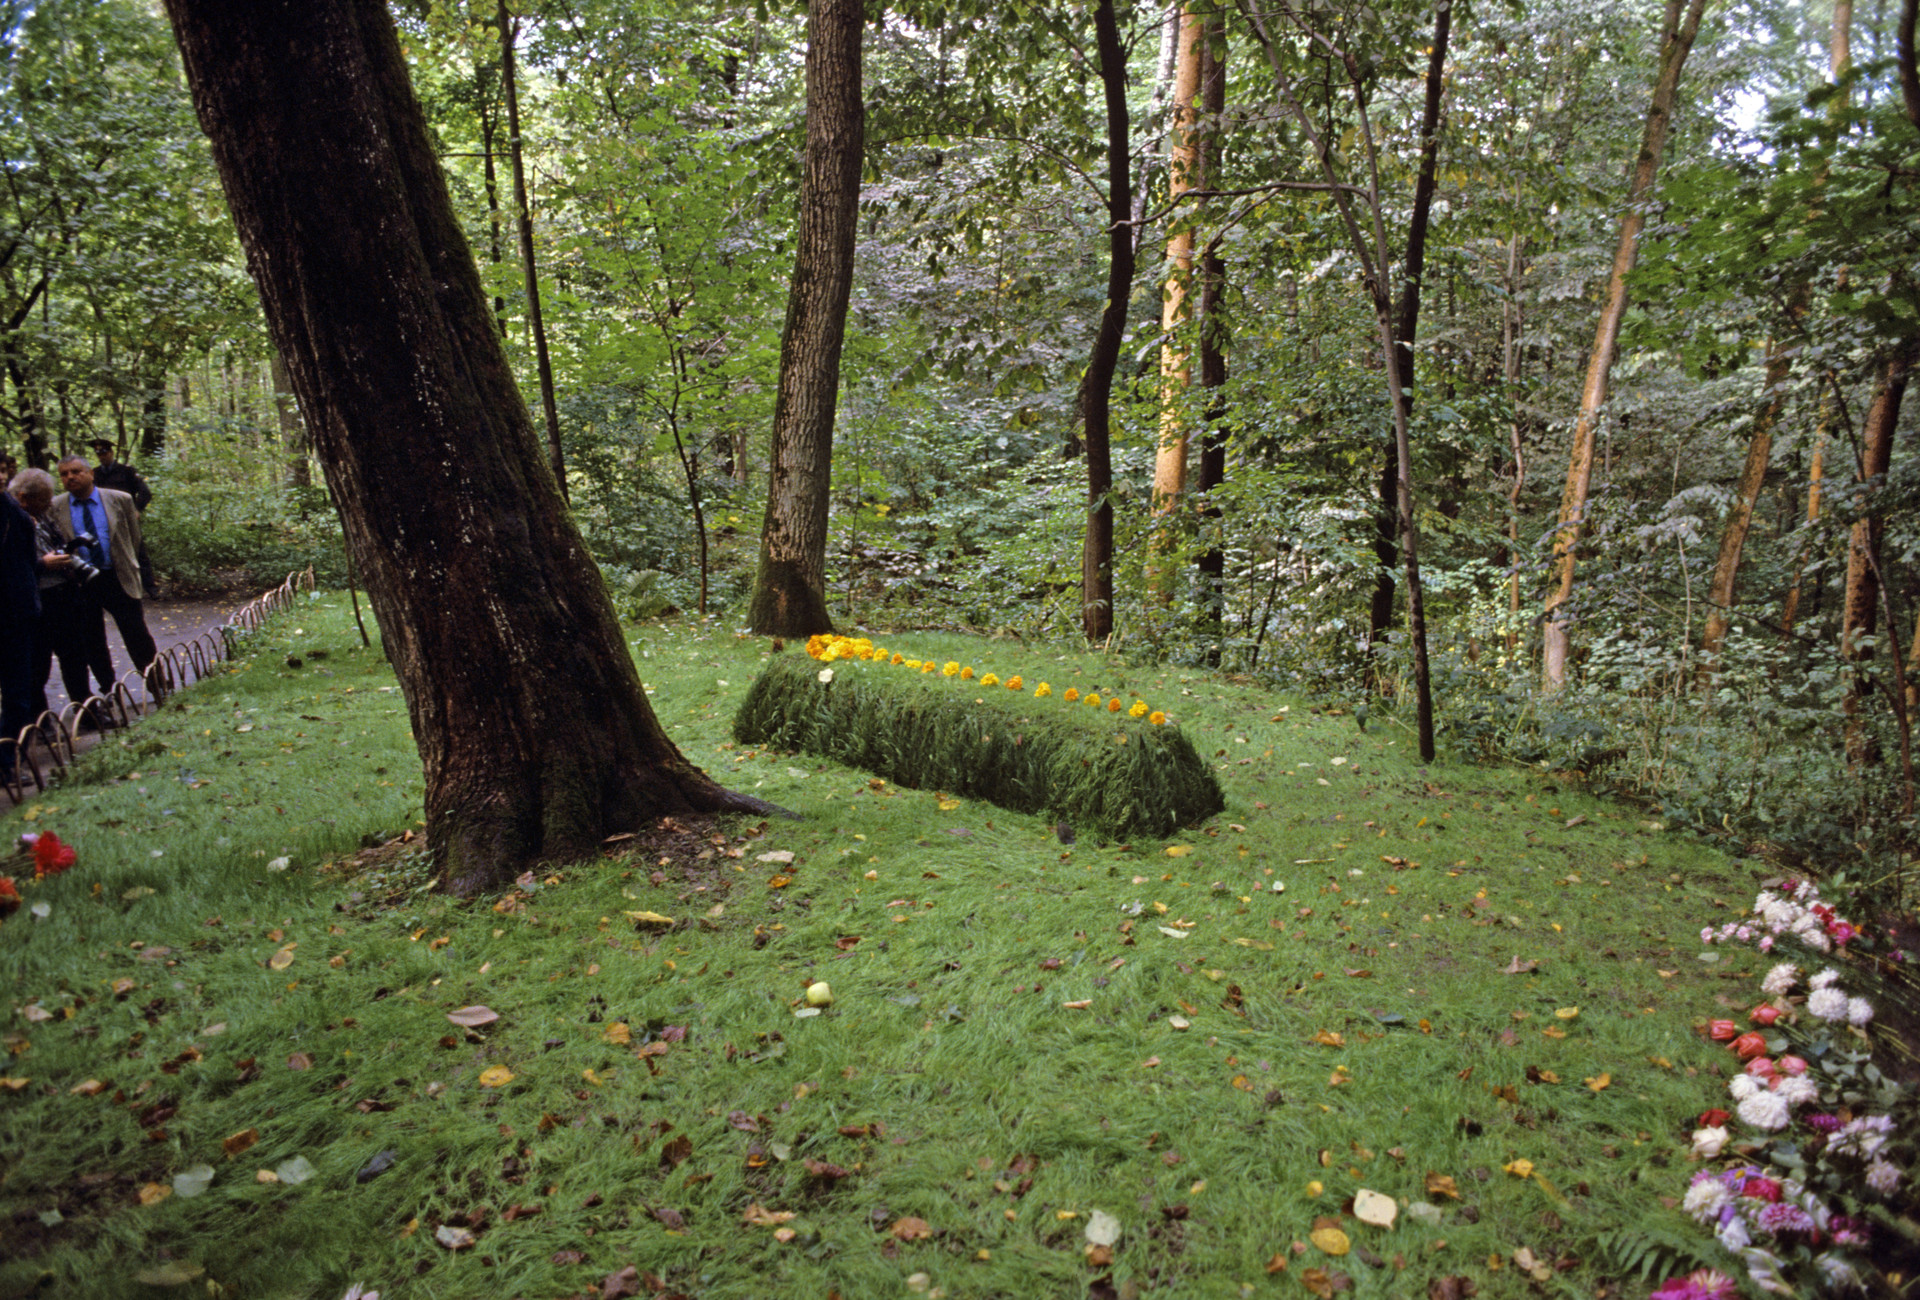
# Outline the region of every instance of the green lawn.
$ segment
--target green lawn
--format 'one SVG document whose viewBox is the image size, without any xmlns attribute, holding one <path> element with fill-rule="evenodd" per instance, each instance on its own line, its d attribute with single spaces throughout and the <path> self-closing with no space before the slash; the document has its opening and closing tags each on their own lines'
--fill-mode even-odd
<svg viewBox="0 0 1920 1300">
<path fill-rule="evenodd" d="M 324 594 L 253 640 L 244 659 L 88 758 L 77 779 L 12 813 L 5 834 L 51 828 L 79 850 L 73 871 L 24 890 L 30 905 L 0 926 L 8 1078 L 0 1093 L 0 1295 L 138 1296 L 190 1276 L 182 1295 L 335 1298 L 357 1282 L 393 1298 L 677 1293 L 693 1297 L 1308 1296 L 1418 1296 L 1463 1276 L 1484 1296 L 1645 1294 L 1627 1263 L 1685 1264 L 1696 1232 L 1677 1210 L 1693 1116 L 1721 1102 L 1728 1059 L 1695 1025 L 1751 996 L 1755 956 L 1737 948 L 1704 962 L 1697 931 L 1747 904 L 1761 872 L 1542 773 L 1419 761 L 1407 730 L 1210 675 L 947 635 L 877 638 L 896 649 L 1166 708 L 1220 772 L 1228 811 L 1169 842 L 1062 844 L 1052 823 L 798 756 L 734 746 L 728 726 L 768 643 L 685 623 L 639 626 L 630 636 L 660 717 L 695 761 L 803 819 L 656 829 L 473 905 L 438 898 L 410 845 L 360 853 L 419 825 L 420 781 L 400 697 L 380 652 L 360 649 L 344 599 Z M 1393 1226 L 1361 1222 L 1351 1202 L 1362 1189 L 1393 1199 Z M 475 1004 L 499 1019 L 469 1030 L 447 1014 Z M 832 1006 L 807 1016 L 806 988 L 829 982 Z"/>
</svg>

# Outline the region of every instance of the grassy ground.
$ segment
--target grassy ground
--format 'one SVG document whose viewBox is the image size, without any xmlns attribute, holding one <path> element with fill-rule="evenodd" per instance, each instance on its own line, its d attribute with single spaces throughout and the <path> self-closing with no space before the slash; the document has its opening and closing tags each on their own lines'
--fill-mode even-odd
<svg viewBox="0 0 1920 1300">
<path fill-rule="evenodd" d="M 380 653 L 359 649 L 343 600 L 324 595 L 256 639 L 247 658 L 89 758 L 78 780 L 11 814 L 3 833 L 51 828 L 78 847 L 76 869 L 25 891 L 30 905 L 0 927 L 7 1079 L 0 1091 L 0 1295 L 136 1296 L 170 1280 L 219 1296 L 332 1298 L 359 1282 L 392 1298 L 674 1293 L 697 1297 L 1430 1295 L 1469 1280 L 1483 1297 L 1645 1292 L 1627 1264 L 1683 1261 L 1687 1131 L 1721 1097 L 1725 1056 L 1694 1029 L 1750 991 L 1748 953 L 1703 962 L 1696 931 L 1749 900 L 1758 872 L 1541 774 L 1418 761 L 1406 732 L 1207 675 L 948 637 L 910 638 L 912 653 L 1143 699 L 1170 711 L 1221 771 L 1228 812 L 1171 843 L 1062 844 L 1051 824 L 804 758 L 734 747 L 727 726 L 767 644 L 679 623 L 632 632 L 656 709 L 689 754 L 725 779 L 803 814 L 803 821 L 658 828 L 475 905 L 436 897 L 410 845 L 360 852 L 416 826 L 421 788 L 400 699 Z M 1351 1201 L 1363 1188 L 1394 1200 L 1392 1227 L 1360 1222 Z M 478 1003 L 499 1019 L 468 1029 L 447 1014 Z M 829 981 L 832 1006 L 807 1017 L 804 991 Z"/>
</svg>

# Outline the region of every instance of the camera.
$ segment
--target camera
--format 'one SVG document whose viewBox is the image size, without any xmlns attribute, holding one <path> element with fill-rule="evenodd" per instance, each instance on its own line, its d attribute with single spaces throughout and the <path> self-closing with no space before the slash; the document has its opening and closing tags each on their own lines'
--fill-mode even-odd
<svg viewBox="0 0 1920 1300">
<path fill-rule="evenodd" d="M 65 543 L 61 550 L 74 559 L 67 572 L 75 585 L 85 586 L 101 576 L 101 571 L 85 558 L 85 552 L 96 544 L 96 540 L 91 534 L 79 533 Z"/>
</svg>

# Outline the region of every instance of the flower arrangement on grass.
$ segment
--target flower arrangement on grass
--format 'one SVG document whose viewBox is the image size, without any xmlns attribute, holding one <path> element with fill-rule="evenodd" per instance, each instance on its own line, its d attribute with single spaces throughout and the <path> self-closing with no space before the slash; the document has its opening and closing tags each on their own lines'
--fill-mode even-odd
<svg viewBox="0 0 1920 1300">
<path fill-rule="evenodd" d="M 977 675 L 974 667 L 953 660 L 942 662 L 907 657 L 903 652 L 873 645 L 869 639 L 820 634 L 809 638 L 806 644 L 807 655 L 826 664 L 851 659 L 901 667 L 909 671 L 977 682 L 984 687 L 1002 686 L 1015 693 L 1026 690 L 1023 677 L 1016 673 L 1003 680 L 992 671 Z M 1135 699 L 1130 708 L 1117 696 L 1102 697 L 1097 691 L 1082 692 L 1069 686 L 1059 696 L 1067 704 L 1082 702 L 1095 709 L 1103 705 L 1108 713 L 1125 713 L 1131 719 L 1144 720 L 1151 726 L 1166 726 L 1170 719 L 1164 711 L 1152 709 L 1144 700 Z M 1036 700 L 1054 696 L 1052 685 L 1042 680 L 1031 692 Z"/>
<path fill-rule="evenodd" d="M 28 833 L 21 834 L 18 841 L 18 850 L 31 856 L 34 866 L 33 881 L 37 882 L 70 869 L 76 862 L 75 850 L 61 841 L 54 832 Z M 0 876 L 0 916 L 9 915 L 25 902 L 19 890 L 19 883 L 13 876 Z"/>
<path fill-rule="evenodd" d="M 1703 1168 L 1693 1176 L 1681 1207 L 1741 1261 L 1755 1287 L 1780 1295 L 1893 1291 L 1881 1268 L 1909 1249 L 1899 1225 L 1916 1210 L 1908 1173 L 1916 1154 L 1912 1120 L 1920 1103 L 1914 1089 L 1887 1077 L 1872 1061 L 1873 1003 L 1842 988 L 1850 973 L 1818 960 L 1865 938 L 1865 929 L 1846 920 L 1806 881 L 1759 893 L 1750 918 L 1700 932 L 1703 943 L 1750 942 L 1764 952 L 1781 945 L 1804 949 L 1822 968 L 1811 974 L 1792 960 L 1773 965 L 1761 982 L 1762 1001 L 1748 1012 L 1748 1030 L 1732 1019 L 1712 1019 L 1705 1028 L 1708 1038 L 1726 1045 L 1742 1064 L 1727 1086 L 1732 1112 L 1718 1108 L 1703 1112 L 1692 1135 L 1690 1157 L 1709 1162 L 1730 1151 L 1739 1161 L 1726 1169 Z M 1653 1295 L 1661 1300 L 1694 1300 L 1738 1294 L 1726 1278 L 1707 1286 L 1698 1273 L 1670 1280 Z M 1858 977 L 1872 972 L 1866 964 L 1849 968 Z"/>
</svg>

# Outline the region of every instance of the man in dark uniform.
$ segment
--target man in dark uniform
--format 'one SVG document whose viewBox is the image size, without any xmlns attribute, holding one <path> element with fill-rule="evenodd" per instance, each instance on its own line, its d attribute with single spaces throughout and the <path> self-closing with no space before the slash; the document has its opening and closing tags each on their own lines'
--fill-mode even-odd
<svg viewBox="0 0 1920 1300">
<path fill-rule="evenodd" d="M 133 498 L 136 509 L 144 515 L 153 495 L 151 488 L 132 467 L 116 460 L 117 444 L 110 439 L 99 437 L 89 441 L 98 462 L 94 471 L 94 482 L 98 486 L 126 493 Z M 137 558 L 143 589 L 151 596 L 156 590 L 152 566 L 143 540 L 139 548 Z"/>
</svg>

